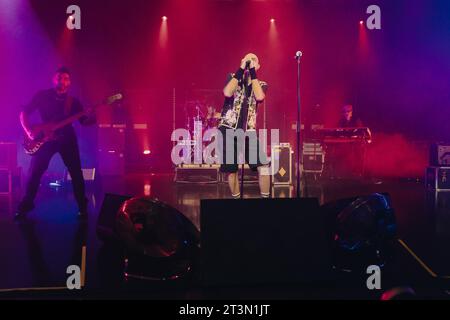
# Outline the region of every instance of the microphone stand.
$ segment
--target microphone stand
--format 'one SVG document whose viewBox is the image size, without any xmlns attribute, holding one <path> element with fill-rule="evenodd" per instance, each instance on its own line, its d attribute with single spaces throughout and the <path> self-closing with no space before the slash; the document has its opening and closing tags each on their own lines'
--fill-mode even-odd
<svg viewBox="0 0 450 320">
<path fill-rule="evenodd" d="M 297 150 L 296 155 L 297 153 L 296 183 L 296 195 L 299 199 L 301 196 L 300 184 L 301 178 L 300 162 L 302 150 L 301 141 L 301 109 L 300 78 L 300 62 L 302 54 L 299 50 L 294 58 L 297 60 L 297 119 L 296 128 Z"/>
<path fill-rule="evenodd" d="M 245 174 L 244 176 L 245 165 L 245 161 L 242 165 L 241 170 L 241 180 L 240 185 L 241 183 L 240 188 L 240 199 L 243 199 L 244 189 L 244 180 Z"/>
<path fill-rule="evenodd" d="M 241 167 L 241 171 L 240 190 L 240 199 L 243 199 L 244 191 L 244 181 L 245 173 L 244 175 L 245 167 L 245 155 L 246 149 L 245 151 L 246 146 L 245 139 L 244 137 L 244 160 Z M 248 74 L 246 76 L 244 72 L 243 89 L 245 93 L 245 103 L 247 103 L 248 104 L 249 100 L 247 96 L 247 92 Z M 248 72 L 251 63 L 247 63 L 245 72 Z M 247 126 L 248 114 L 248 105 L 247 107 L 247 117 L 246 121 L 244 125 Z"/>
</svg>

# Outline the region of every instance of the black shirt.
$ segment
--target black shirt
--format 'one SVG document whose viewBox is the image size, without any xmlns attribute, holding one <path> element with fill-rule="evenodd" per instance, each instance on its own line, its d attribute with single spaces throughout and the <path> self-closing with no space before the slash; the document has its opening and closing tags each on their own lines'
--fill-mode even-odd
<svg viewBox="0 0 450 320">
<path fill-rule="evenodd" d="M 363 127 L 363 124 L 361 120 L 357 118 L 352 117 L 350 120 L 351 121 L 348 121 L 344 118 L 342 118 L 339 122 L 338 127 L 341 128 L 354 128 Z"/>
<path fill-rule="evenodd" d="M 24 112 L 31 113 L 35 111 L 39 112 L 41 119 L 43 123 L 57 123 L 79 112 L 83 111 L 83 107 L 79 100 L 66 94 L 58 94 L 55 89 L 41 90 L 35 95 L 30 103 L 24 107 Z M 70 124 L 56 131 L 56 135 L 60 137 L 74 136 L 74 130 L 71 124 Z M 81 117 L 79 121 L 83 121 L 85 117 Z"/>
</svg>

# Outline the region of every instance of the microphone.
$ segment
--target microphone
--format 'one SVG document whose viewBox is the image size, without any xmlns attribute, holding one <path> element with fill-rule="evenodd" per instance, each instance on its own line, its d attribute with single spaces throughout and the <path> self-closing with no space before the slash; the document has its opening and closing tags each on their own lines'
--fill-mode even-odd
<svg viewBox="0 0 450 320">
<path fill-rule="evenodd" d="M 249 60 L 246 62 L 245 69 L 249 70 L 250 68 L 251 60 Z"/>
<path fill-rule="evenodd" d="M 297 60 L 299 60 L 302 56 L 303 55 L 302 51 L 297 51 L 294 58 Z"/>
</svg>

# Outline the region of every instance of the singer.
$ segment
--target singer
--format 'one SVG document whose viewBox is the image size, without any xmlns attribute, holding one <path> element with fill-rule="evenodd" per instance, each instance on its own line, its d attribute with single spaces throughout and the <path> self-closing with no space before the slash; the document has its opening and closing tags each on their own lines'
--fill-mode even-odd
<svg viewBox="0 0 450 320">
<path fill-rule="evenodd" d="M 259 183 L 261 196 L 266 198 L 270 196 L 270 176 L 266 165 L 262 165 L 267 163 L 266 158 L 262 159 L 259 150 L 259 143 L 256 132 L 256 125 L 257 107 L 265 98 L 265 93 L 267 89 L 267 83 L 258 80 L 256 71 L 260 69 L 259 59 L 255 54 L 249 53 L 241 61 L 240 68 L 233 74 L 229 74 L 226 85 L 223 91 L 225 99 L 218 128 L 222 134 L 223 142 L 221 171 L 228 174 L 228 181 L 231 193 L 233 198 L 239 198 L 241 194 L 239 183 L 238 164 L 238 152 L 242 153 L 242 150 L 238 150 L 239 143 L 238 142 L 237 132 L 245 131 L 245 162 L 249 164 L 250 168 L 254 171 L 258 170 L 259 178 Z M 234 149 L 234 159 L 231 163 L 227 159 L 227 152 L 233 152 L 229 148 L 230 144 Z M 250 144 L 249 139 L 254 139 Z"/>
</svg>

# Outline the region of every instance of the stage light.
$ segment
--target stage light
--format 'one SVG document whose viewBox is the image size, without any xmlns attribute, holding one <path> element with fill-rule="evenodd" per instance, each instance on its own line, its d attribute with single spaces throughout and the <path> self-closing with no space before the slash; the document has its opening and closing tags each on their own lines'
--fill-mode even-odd
<svg viewBox="0 0 450 320">
<path fill-rule="evenodd" d="M 146 155 L 150 155 L 151 153 L 151 151 L 147 149 L 143 151 L 143 154 Z"/>
<path fill-rule="evenodd" d="M 273 19 L 272 17 L 270 20 L 271 23 L 274 23 L 275 21 L 274 17 Z"/>
<path fill-rule="evenodd" d="M 125 201 L 121 206 L 119 211 L 115 216 L 115 228 L 118 238 L 122 243 L 125 249 L 125 267 L 124 274 L 127 280 L 141 280 L 168 281 L 183 278 L 191 274 L 197 262 L 200 235 L 198 230 L 192 222 L 176 209 L 158 200 L 147 197 L 137 197 Z"/>
<path fill-rule="evenodd" d="M 397 287 L 387 291 L 382 294 L 381 299 L 382 301 L 401 300 L 412 300 L 416 299 L 416 292 L 410 287 Z"/>
<path fill-rule="evenodd" d="M 151 194 L 151 185 L 149 183 L 145 183 L 144 188 L 144 195 L 146 196 L 150 196 Z"/>
<path fill-rule="evenodd" d="M 364 24 L 364 21 L 362 20 L 360 20 L 359 24 L 362 25 Z"/>
<path fill-rule="evenodd" d="M 54 181 L 53 181 L 49 183 L 49 186 L 53 188 L 58 188 L 62 186 L 62 183 L 58 180 Z"/>
<path fill-rule="evenodd" d="M 168 29 L 167 16 L 163 16 L 161 22 L 159 36 L 159 44 L 161 49 L 163 49 L 167 48 L 168 40 Z"/>
</svg>

